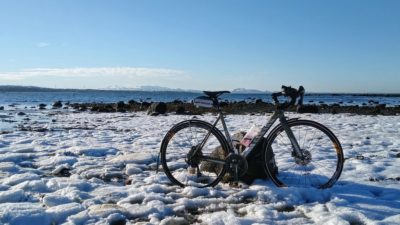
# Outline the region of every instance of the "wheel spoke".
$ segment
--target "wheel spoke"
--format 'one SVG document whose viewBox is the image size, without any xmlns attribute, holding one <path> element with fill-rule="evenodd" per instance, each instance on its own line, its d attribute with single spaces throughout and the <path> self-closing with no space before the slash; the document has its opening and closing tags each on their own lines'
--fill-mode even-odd
<svg viewBox="0 0 400 225">
<path fill-rule="evenodd" d="M 195 121 L 191 121 L 187 123 L 182 123 L 183 125 L 172 128 L 170 133 L 175 135 L 168 137 L 168 144 L 161 149 L 161 157 L 163 169 L 168 177 L 172 182 L 181 186 L 190 186 L 203 187 L 216 185 L 225 173 L 224 161 L 220 154 L 227 155 L 227 150 L 220 147 L 217 153 L 217 146 L 224 146 L 223 144 L 225 140 L 220 136 L 216 135 L 216 131 L 212 131 L 212 125 L 206 125 Z M 193 147 L 198 146 L 207 135 L 211 129 L 210 135 L 202 149 L 195 150 Z"/>
<path fill-rule="evenodd" d="M 322 187 L 325 188 L 330 186 L 334 182 L 329 182 L 333 179 L 337 180 L 337 179 L 340 174 L 342 166 L 336 166 L 343 164 L 343 160 L 336 151 L 336 149 L 328 146 L 334 146 L 339 145 L 334 142 L 335 138 L 332 138 L 330 132 L 327 132 L 325 128 L 314 122 L 298 120 L 289 124 L 290 128 L 296 136 L 295 136 L 301 149 L 305 151 L 306 159 L 298 159 L 291 155 L 293 146 L 287 146 L 287 140 L 290 140 L 285 132 L 278 132 L 272 136 L 275 139 L 270 142 L 271 146 L 266 148 L 273 149 L 275 156 L 275 162 L 278 169 L 278 173 L 274 175 L 273 181 L 278 185 L 283 184 L 286 186 L 303 186 L 308 187 L 310 186 L 318 188 Z M 340 148 L 338 151 L 342 151 Z"/>
</svg>

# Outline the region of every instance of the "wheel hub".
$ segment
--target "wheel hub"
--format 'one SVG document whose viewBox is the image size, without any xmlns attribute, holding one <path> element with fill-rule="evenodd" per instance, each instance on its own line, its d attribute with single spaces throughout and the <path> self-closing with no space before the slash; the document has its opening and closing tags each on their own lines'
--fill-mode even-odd
<svg viewBox="0 0 400 225">
<path fill-rule="evenodd" d="M 303 157 L 296 157 L 296 156 L 294 157 L 296 164 L 304 166 L 309 164 L 311 162 L 312 158 L 311 152 L 307 150 L 303 150 Z"/>
<path fill-rule="evenodd" d="M 202 151 L 201 150 L 197 150 L 198 146 L 192 146 L 191 149 L 187 155 L 187 157 L 186 162 L 192 167 L 196 167 L 200 164 L 202 155 Z"/>
</svg>

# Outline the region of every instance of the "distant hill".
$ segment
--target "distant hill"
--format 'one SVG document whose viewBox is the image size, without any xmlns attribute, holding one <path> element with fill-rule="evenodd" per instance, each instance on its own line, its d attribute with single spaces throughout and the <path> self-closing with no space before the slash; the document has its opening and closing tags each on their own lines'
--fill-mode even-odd
<svg viewBox="0 0 400 225">
<path fill-rule="evenodd" d="M 256 94 L 271 93 L 268 91 L 262 91 L 254 89 L 253 89 L 237 88 L 233 90 L 232 89 L 232 93 L 243 94 Z"/>
<path fill-rule="evenodd" d="M 0 91 L 3 92 L 41 92 L 54 91 L 58 89 L 47 88 L 32 86 L 26 86 L 8 85 L 0 85 Z"/>
</svg>

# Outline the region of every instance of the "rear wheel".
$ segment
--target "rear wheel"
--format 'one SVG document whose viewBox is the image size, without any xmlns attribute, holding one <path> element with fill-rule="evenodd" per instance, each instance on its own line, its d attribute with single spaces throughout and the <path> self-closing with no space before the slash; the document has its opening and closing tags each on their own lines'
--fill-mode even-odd
<svg viewBox="0 0 400 225">
<path fill-rule="evenodd" d="M 228 154 L 228 147 L 225 139 L 221 132 L 208 123 L 200 120 L 188 120 L 175 125 L 166 135 L 161 146 L 161 164 L 167 176 L 173 183 L 182 187 L 189 186 L 203 187 L 214 186 L 222 179 L 226 172 L 225 162 L 225 158 Z M 204 138 L 206 141 L 201 148 Z M 206 139 L 208 133 L 209 137 Z"/>
<path fill-rule="evenodd" d="M 298 157 L 294 152 L 293 147 L 286 133 L 281 125 L 275 128 L 270 134 L 266 143 L 265 149 L 273 149 L 274 154 L 274 158 L 268 160 L 267 155 L 267 150 L 264 157 L 265 161 L 264 165 L 273 182 L 279 187 L 293 186 L 298 187 L 330 188 L 338 179 L 342 171 L 344 160 L 342 147 L 334 134 L 326 127 L 316 122 L 307 120 L 297 120 L 295 121 L 289 121 L 288 125 L 292 131 L 299 145 L 303 152 L 303 157 Z M 269 165 L 276 165 L 275 169 Z"/>
</svg>

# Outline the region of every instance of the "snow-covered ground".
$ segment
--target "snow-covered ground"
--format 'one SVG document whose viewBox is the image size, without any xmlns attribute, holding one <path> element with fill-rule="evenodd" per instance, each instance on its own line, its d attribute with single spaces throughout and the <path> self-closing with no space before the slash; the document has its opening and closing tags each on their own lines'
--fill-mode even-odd
<svg viewBox="0 0 400 225">
<path fill-rule="evenodd" d="M 25 120 L 25 126 L 42 131 L 46 128 L 46 132 L 26 131 L 18 131 L 0 135 L 0 224 L 36 224 L 40 225 L 55 224 L 125 224 L 169 224 L 185 224 L 192 223 L 217 224 L 400 224 L 400 116 L 362 116 L 346 114 L 301 115 L 289 114 L 289 117 L 299 117 L 315 120 L 327 126 L 337 135 L 343 146 L 346 160 L 341 178 L 334 187 L 326 190 L 291 188 L 276 188 L 271 181 L 257 180 L 253 185 L 235 188 L 225 184 L 220 184 L 214 188 L 181 188 L 171 185 L 164 173 L 156 173 L 157 159 L 160 143 L 166 132 L 173 124 L 192 117 L 175 115 L 151 117 L 141 113 L 135 114 L 118 114 L 65 113 L 50 115 L 48 121 L 37 121 L 42 117 L 28 113 L 32 120 Z M 226 119 L 231 132 L 246 130 L 253 124 L 263 125 L 267 117 L 260 115 L 229 115 Z M 215 117 L 211 115 L 197 117 L 210 121 Z"/>
</svg>

